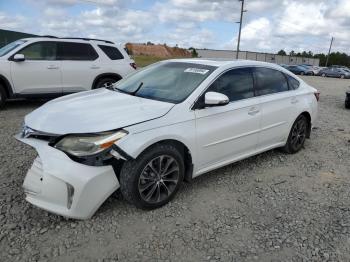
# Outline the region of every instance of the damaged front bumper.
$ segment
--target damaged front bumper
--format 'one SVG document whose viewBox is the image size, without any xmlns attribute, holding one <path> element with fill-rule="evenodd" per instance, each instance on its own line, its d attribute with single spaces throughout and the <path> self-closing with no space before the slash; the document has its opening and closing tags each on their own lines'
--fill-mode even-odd
<svg viewBox="0 0 350 262">
<path fill-rule="evenodd" d="M 100 206 L 113 192 L 119 188 L 119 182 L 112 166 L 111 165 L 103 166 L 90 166 L 78 163 L 69 158 L 65 153 L 50 146 L 47 141 L 34 138 L 23 138 L 17 134 L 16 139 L 31 146 L 37 151 L 38 155 L 26 176 L 23 185 L 24 190 L 26 194 L 26 200 L 32 204 L 47 211 L 67 217 L 79 219 L 86 219 L 91 217 Z"/>
</svg>

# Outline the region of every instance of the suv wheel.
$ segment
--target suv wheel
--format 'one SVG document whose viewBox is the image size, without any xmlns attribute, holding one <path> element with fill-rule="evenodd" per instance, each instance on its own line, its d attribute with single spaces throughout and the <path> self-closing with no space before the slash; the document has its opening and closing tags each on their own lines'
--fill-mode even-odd
<svg viewBox="0 0 350 262">
<path fill-rule="evenodd" d="M 5 106 L 6 98 L 6 93 L 4 88 L 0 83 L 0 109 L 4 107 Z"/>
<path fill-rule="evenodd" d="M 139 208 L 146 209 L 152 209 L 157 208 L 169 202 L 176 194 L 184 177 L 184 163 L 182 155 L 175 146 L 168 144 L 158 144 L 147 150 L 134 160 L 131 160 L 124 163 L 120 175 L 120 186 L 121 192 L 125 199 Z"/>
<path fill-rule="evenodd" d="M 118 80 L 114 78 L 106 77 L 108 78 L 103 78 L 101 79 L 95 84 L 94 89 L 101 88 L 106 88 L 117 82 L 118 82 Z"/>
<path fill-rule="evenodd" d="M 282 149 L 287 153 L 293 154 L 299 151 L 303 146 L 306 139 L 307 132 L 309 123 L 304 115 L 300 115 L 295 121 L 292 127 L 286 144 Z"/>
</svg>

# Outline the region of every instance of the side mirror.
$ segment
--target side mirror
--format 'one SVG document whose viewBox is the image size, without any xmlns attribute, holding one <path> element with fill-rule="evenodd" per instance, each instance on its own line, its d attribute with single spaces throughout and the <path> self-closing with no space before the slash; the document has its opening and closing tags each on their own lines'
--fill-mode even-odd
<svg viewBox="0 0 350 262">
<path fill-rule="evenodd" d="M 205 106 L 220 106 L 227 105 L 229 102 L 229 98 L 225 95 L 221 93 L 215 92 L 209 92 L 205 93 Z"/>
<path fill-rule="evenodd" d="M 25 56 L 22 54 L 15 54 L 13 58 L 14 61 L 16 62 L 20 62 L 25 61 Z"/>
</svg>

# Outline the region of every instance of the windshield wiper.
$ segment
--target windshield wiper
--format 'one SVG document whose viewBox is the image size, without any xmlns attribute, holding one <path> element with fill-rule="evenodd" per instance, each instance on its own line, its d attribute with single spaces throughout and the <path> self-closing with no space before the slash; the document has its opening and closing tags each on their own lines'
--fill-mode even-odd
<svg viewBox="0 0 350 262">
<path fill-rule="evenodd" d="M 136 94 L 140 89 L 143 85 L 143 82 L 141 82 L 137 88 L 137 89 L 132 92 L 128 93 L 135 96 Z"/>
<path fill-rule="evenodd" d="M 131 93 L 124 90 L 120 89 L 113 84 L 107 87 L 106 88 L 110 90 L 117 91 L 122 92 L 120 93 L 130 94 L 131 94 Z"/>
</svg>

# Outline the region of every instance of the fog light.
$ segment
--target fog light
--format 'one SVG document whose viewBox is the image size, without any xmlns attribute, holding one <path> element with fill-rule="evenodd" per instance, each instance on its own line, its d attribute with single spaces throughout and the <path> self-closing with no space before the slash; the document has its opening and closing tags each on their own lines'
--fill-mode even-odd
<svg viewBox="0 0 350 262">
<path fill-rule="evenodd" d="M 74 192 L 74 187 L 71 185 L 67 183 L 66 182 L 67 190 L 67 208 L 70 209 L 72 204 Z"/>
</svg>

